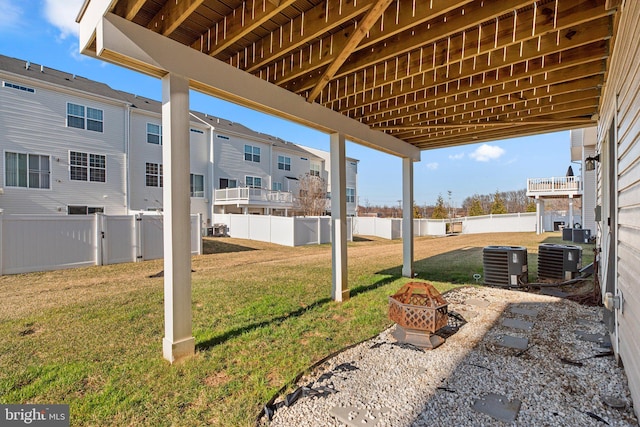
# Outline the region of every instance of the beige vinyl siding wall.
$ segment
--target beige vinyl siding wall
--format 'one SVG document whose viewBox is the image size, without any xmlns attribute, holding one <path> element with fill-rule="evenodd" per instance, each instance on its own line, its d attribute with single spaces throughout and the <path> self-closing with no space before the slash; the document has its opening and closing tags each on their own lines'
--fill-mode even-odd
<svg viewBox="0 0 640 427">
<path fill-rule="evenodd" d="M 117 215 L 126 213 L 126 160 L 124 152 L 125 138 L 125 119 L 126 109 L 124 104 L 59 88 L 51 88 L 40 83 L 7 75 L 0 74 L 0 80 L 35 88 L 35 93 L 4 87 L 0 82 L 0 138 L 2 149 L 0 165 L 0 184 L 4 189 L 4 194 L 0 196 L 0 206 L 6 213 L 33 214 L 66 214 L 68 205 L 103 207 L 107 214 Z M 50 156 L 50 189 L 34 189 L 5 186 L 5 155 L 7 151 Z M 69 151 L 104 155 L 106 162 L 106 183 L 70 180 L 69 169 Z M 67 127 L 67 102 L 103 110 L 103 132 Z"/>
<path fill-rule="evenodd" d="M 616 194 L 612 196 L 617 198 L 617 249 L 616 275 L 618 287 L 624 298 L 624 312 L 618 312 L 619 350 L 628 378 L 631 392 L 636 408 L 640 405 L 640 337 L 637 330 L 640 323 L 640 241 L 640 31 L 640 2 L 633 0 L 626 0 L 623 5 L 622 13 L 616 37 L 610 71 L 605 89 L 601 111 L 602 117 L 599 128 L 599 150 L 602 159 L 605 149 L 603 143 L 606 139 L 609 126 L 615 118 L 617 136 L 616 141 L 616 158 L 611 160 L 617 164 L 616 178 L 617 182 Z M 606 193 L 606 179 L 600 176 L 598 186 L 599 195 Z M 607 244 L 600 239 L 601 245 Z M 607 201 L 600 199 L 603 204 Z"/>
</svg>

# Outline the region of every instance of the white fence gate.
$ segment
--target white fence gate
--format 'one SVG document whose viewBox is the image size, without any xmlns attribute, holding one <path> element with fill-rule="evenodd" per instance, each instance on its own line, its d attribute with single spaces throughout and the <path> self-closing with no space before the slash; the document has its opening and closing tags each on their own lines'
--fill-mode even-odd
<svg viewBox="0 0 640 427">
<path fill-rule="evenodd" d="M 163 217 L 159 215 L 144 215 L 108 216 L 100 214 L 83 216 L 36 215 L 32 216 L 14 215 L 5 215 L 0 210 L 0 275 L 71 268 L 94 265 L 103 265 L 163 258 Z M 191 215 L 191 240 L 191 254 L 202 254 L 201 223 L 200 215 Z"/>
</svg>

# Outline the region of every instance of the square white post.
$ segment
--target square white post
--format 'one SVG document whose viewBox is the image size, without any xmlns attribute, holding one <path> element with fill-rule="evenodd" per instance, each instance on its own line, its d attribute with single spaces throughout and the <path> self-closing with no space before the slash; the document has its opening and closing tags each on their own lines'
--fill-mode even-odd
<svg viewBox="0 0 640 427">
<path fill-rule="evenodd" d="M 188 80 L 170 73 L 162 78 L 163 173 L 164 181 L 163 189 L 164 237 L 164 286 L 165 336 L 163 340 L 163 356 L 172 363 L 195 353 L 195 342 L 192 335 L 191 280 L 190 182 L 189 115 L 189 85 Z"/>
<path fill-rule="evenodd" d="M 349 299 L 349 294 L 347 272 L 347 239 L 346 216 L 346 170 L 345 139 L 343 134 L 335 133 L 330 135 L 331 185 L 331 211 L 332 253 L 332 299 L 336 301 L 344 301 Z"/>
<path fill-rule="evenodd" d="M 402 164 L 403 168 L 402 172 L 403 206 L 402 234 L 403 244 L 403 259 L 402 276 L 412 278 L 414 273 L 413 268 L 414 247 L 413 224 L 413 161 L 409 158 L 402 158 Z"/>
<path fill-rule="evenodd" d="M 573 228 L 574 226 L 574 210 L 573 212 L 574 203 L 573 196 L 571 195 L 569 195 L 569 222 L 570 228 Z"/>
</svg>

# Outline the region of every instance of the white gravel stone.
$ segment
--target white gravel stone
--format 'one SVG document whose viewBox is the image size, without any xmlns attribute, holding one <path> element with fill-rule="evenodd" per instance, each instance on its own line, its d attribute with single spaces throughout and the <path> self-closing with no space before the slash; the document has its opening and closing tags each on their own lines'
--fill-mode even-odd
<svg viewBox="0 0 640 427">
<path fill-rule="evenodd" d="M 576 330 L 605 335 L 606 329 L 601 320 L 603 308 L 582 306 L 567 300 L 529 293 L 484 287 L 476 288 L 468 287 L 455 290 L 445 295 L 450 311 L 475 314 L 465 318 L 468 322 L 438 348 L 430 351 L 419 351 L 397 344 L 391 334 L 393 327 L 384 331 L 374 338 L 336 355 L 300 381 L 299 385 L 314 388 L 325 386 L 337 390 L 322 397 L 305 395 L 290 406 L 279 406 L 270 423 L 264 417 L 261 424 L 275 427 L 308 426 L 344 426 L 331 414 L 333 409 L 350 407 L 377 415 L 361 425 L 381 427 L 418 426 L 502 426 L 506 425 L 547 426 L 561 426 L 606 425 L 593 417 L 600 417 L 612 426 L 637 426 L 625 373 L 612 356 L 580 360 L 581 367 L 561 362 L 561 358 L 574 361 L 596 355 L 600 344 L 577 340 Z M 472 410 L 473 401 L 490 393 L 499 394 L 523 402 L 515 422 L 506 423 Z M 508 335 L 529 338 L 529 348 L 524 351 L 496 346 L 498 337 Z M 517 319 L 534 323 L 532 331 L 520 331 L 500 325 L 500 318 Z M 512 306 L 540 312 L 535 318 L 511 312 Z M 605 404 L 606 399 L 616 399 L 627 404 L 618 410 Z M 489 302 L 487 308 L 464 304 L 468 300 Z"/>
</svg>

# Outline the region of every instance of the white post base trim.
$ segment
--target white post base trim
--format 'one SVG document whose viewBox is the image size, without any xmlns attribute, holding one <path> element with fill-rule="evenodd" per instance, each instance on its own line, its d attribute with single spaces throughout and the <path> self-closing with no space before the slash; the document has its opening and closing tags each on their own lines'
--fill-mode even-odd
<svg viewBox="0 0 640 427">
<path fill-rule="evenodd" d="M 195 339 L 191 337 L 175 342 L 173 342 L 165 337 L 163 340 L 163 357 L 167 360 L 172 364 L 178 362 L 187 357 L 193 356 L 195 353 Z"/>
</svg>

